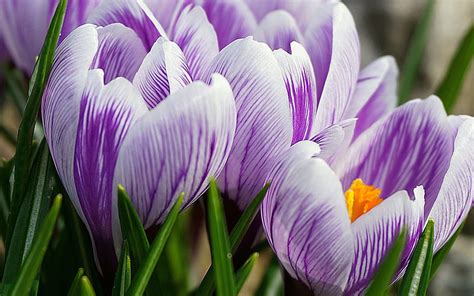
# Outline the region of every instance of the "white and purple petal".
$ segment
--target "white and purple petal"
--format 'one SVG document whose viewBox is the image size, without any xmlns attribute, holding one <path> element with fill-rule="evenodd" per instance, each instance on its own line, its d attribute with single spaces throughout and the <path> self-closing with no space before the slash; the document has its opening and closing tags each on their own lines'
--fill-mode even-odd
<svg viewBox="0 0 474 296">
<path fill-rule="evenodd" d="M 398 69 L 394 58 L 390 56 L 386 56 L 378 59 L 370 64 L 360 72 L 355 91 L 350 104 L 346 112 L 345 117 L 358 117 L 355 133 L 355 138 L 357 137 L 379 119 L 390 113 L 396 106 L 398 97 L 397 94 L 397 87 Z"/>
<path fill-rule="evenodd" d="M 315 73 L 319 102 L 314 129 L 314 134 L 331 125 L 349 117 L 344 117 L 350 101 L 355 89 L 359 72 L 360 54 L 360 49 L 358 37 L 353 18 L 346 6 L 341 3 L 331 3 L 323 5 L 314 17 L 313 21 L 304 34 L 305 41 L 304 45 L 312 61 Z"/>
<path fill-rule="evenodd" d="M 454 151 L 452 155 L 448 171 L 444 177 L 443 183 L 430 214 L 435 223 L 435 251 L 439 250 L 449 239 L 459 227 L 466 217 L 472 205 L 474 193 L 474 118 L 470 117 L 462 120 L 462 122 L 455 134 Z"/>
<path fill-rule="evenodd" d="M 311 133 L 317 108 L 317 103 L 316 84 L 313 70 L 310 59 L 303 46 L 298 43 L 294 42 L 291 45 L 291 54 L 281 49 L 273 52 L 281 69 L 286 88 L 288 95 L 293 123 L 293 138 L 292 143 L 308 139 L 312 136 Z"/>
<path fill-rule="evenodd" d="M 346 208 L 342 188 L 337 176 L 322 159 L 313 157 L 319 153 L 319 147 L 315 142 L 303 141 L 292 146 L 289 151 L 281 155 L 281 160 L 269 176 L 271 184 L 261 207 L 262 222 L 265 233 L 270 244 L 281 263 L 291 276 L 305 283 L 317 295 L 342 295 L 349 275 L 350 267 L 354 257 L 353 240 L 349 217 Z"/>
<path fill-rule="evenodd" d="M 336 124 L 330 126 L 324 129 L 313 137 L 310 140 L 320 145 L 321 150 L 321 154 L 318 156 L 332 165 L 337 162 L 335 161 L 337 156 L 345 151 L 349 145 L 352 139 L 357 121 L 356 119 L 348 119 L 340 122 Z"/>
<path fill-rule="evenodd" d="M 198 7 L 190 8 L 193 6 L 190 5 L 182 10 L 175 24 L 169 31 L 170 38 L 180 46 L 186 58 L 190 71 L 191 77 L 195 80 L 200 80 L 204 79 L 204 74 L 210 63 L 217 54 L 219 50 L 217 36 L 213 26 L 210 24 L 202 7 Z"/>
<path fill-rule="evenodd" d="M 255 39 L 266 43 L 273 49 L 275 50 L 280 48 L 288 52 L 292 51 L 291 50 L 290 44 L 294 41 L 302 43 L 303 37 L 294 18 L 287 12 L 283 10 L 278 10 L 270 13 L 260 22 L 257 29 L 254 34 Z"/>
<path fill-rule="evenodd" d="M 355 237 L 354 244 L 355 258 L 352 264 L 351 271 L 345 293 L 347 295 L 361 295 L 363 291 L 367 287 L 381 263 L 383 259 L 397 238 L 403 228 L 407 230 L 407 242 L 401 260 L 399 270 L 404 270 L 407 266 L 410 255 L 417 242 L 420 235 L 423 229 L 424 221 L 424 192 L 422 187 L 418 187 L 413 191 L 414 199 L 413 201 L 406 191 L 399 191 L 387 198 L 381 203 L 358 218 L 350 225 Z"/>
<path fill-rule="evenodd" d="M 168 96 L 188 84 L 192 81 L 186 61 L 183 53 L 177 44 L 160 37 L 154 45 L 143 61 L 133 80 L 134 85 L 139 89 L 149 109 L 152 109 Z"/>
<path fill-rule="evenodd" d="M 131 197 L 145 228 L 161 223 L 181 193 L 185 194 L 183 209 L 197 199 L 204 191 L 208 185 L 210 177 L 217 176 L 225 164 L 231 148 L 236 124 L 236 114 L 232 91 L 226 80 L 221 75 L 214 75 L 210 86 L 200 82 L 195 82 L 177 91 L 143 117 L 133 126 L 125 140 L 120 151 L 115 177 L 116 182 L 123 185 Z"/>
<path fill-rule="evenodd" d="M 220 52 L 211 65 L 209 73 L 219 72 L 229 81 L 235 96 L 237 112 L 237 123 L 236 134 L 231 154 L 225 168 L 218 179 L 219 188 L 242 209 L 246 207 L 251 200 L 264 185 L 266 176 L 273 165 L 275 157 L 290 146 L 292 137 L 292 122 L 289 107 L 288 98 L 279 66 L 271 50 L 266 44 L 257 42 L 249 38 L 235 41 Z"/>
<path fill-rule="evenodd" d="M 160 36 L 167 38 L 165 31 L 154 17 L 152 13 L 142 0 L 102 0 L 102 2 L 88 18 L 88 22 L 91 23 L 102 26 L 106 26 L 115 23 L 120 23 L 135 31 L 141 40 L 146 50 L 149 50 L 155 42 Z"/>
<path fill-rule="evenodd" d="M 425 100 L 413 100 L 398 108 L 387 117 L 373 126 L 359 137 L 349 148 L 345 155 L 344 163 L 340 170 L 344 188 L 348 188 L 354 179 L 361 178 L 366 183 L 382 189 L 382 196 L 387 197 L 400 190 L 405 190 L 410 193 L 415 187 L 422 185 L 426 191 L 425 216 L 427 216 L 437 196 L 445 174 L 448 168 L 453 149 L 452 130 L 448 123 L 446 114 L 440 100 L 436 97 L 431 97 Z"/>
</svg>

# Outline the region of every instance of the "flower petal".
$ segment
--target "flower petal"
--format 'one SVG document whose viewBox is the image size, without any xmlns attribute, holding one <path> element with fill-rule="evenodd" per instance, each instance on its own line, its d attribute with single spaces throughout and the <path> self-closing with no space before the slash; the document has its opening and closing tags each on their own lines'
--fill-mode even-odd
<svg viewBox="0 0 474 296">
<path fill-rule="evenodd" d="M 267 45 L 255 41 L 250 38 L 245 38 L 234 42 L 220 52 L 211 65 L 209 73 L 217 72 L 225 76 L 234 91 L 237 111 L 237 126 L 235 139 L 231 154 L 225 168 L 218 179 L 219 187 L 230 199 L 235 201 L 240 209 L 243 209 L 264 185 L 265 179 L 270 169 L 273 165 L 273 158 L 290 146 L 292 135 L 292 127 L 288 99 L 281 73 L 277 62 L 271 50 Z"/>
<path fill-rule="evenodd" d="M 42 117 L 45 134 L 56 168 L 63 184 L 83 221 L 86 221 L 77 196 L 73 169 L 74 157 L 73 153 L 75 145 L 81 99 L 88 75 L 89 69 L 98 47 L 98 35 L 94 25 L 83 25 L 72 32 L 57 48 L 48 82 L 42 100 Z"/>
<path fill-rule="evenodd" d="M 347 281 L 354 254 L 353 249 L 353 237 L 350 227 L 349 216 L 346 209 L 342 188 L 338 178 L 324 161 L 313 157 L 319 150 L 318 145 L 312 142 L 304 141 L 296 144 L 281 156 L 281 161 L 273 171 L 269 178 L 272 182 L 261 207 L 262 222 L 265 233 L 271 246 L 282 264 L 292 277 L 299 279 L 311 288 L 315 295 L 341 295 Z"/>
<path fill-rule="evenodd" d="M 121 149 L 115 174 L 116 182 L 124 185 L 132 200 L 146 228 L 162 222 L 180 194 L 185 193 L 184 207 L 196 200 L 204 191 L 208 185 L 209 177 L 217 175 L 224 165 L 230 151 L 235 129 L 236 114 L 232 91 L 228 83 L 223 77 L 215 75 L 210 86 L 206 85 L 201 82 L 195 82 L 177 91 L 151 111 L 134 125 L 124 142 Z"/>
<path fill-rule="evenodd" d="M 253 14 L 245 2 L 241 1 L 213 0 L 207 0 L 202 3 L 202 6 L 206 12 L 209 21 L 214 27 L 218 38 L 219 48 L 221 49 L 225 47 L 233 41 L 240 38 L 251 36 L 257 26 L 257 22 Z"/>
<path fill-rule="evenodd" d="M 115 258 L 112 235 L 112 196 L 115 186 L 112 182 L 119 150 L 122 143 L 128 131 L 137 119 L 148 111 L 138 91 L 128 80 L 119 77 L 104 86 L 104 74 L 102 70 L 91 70 L 80 102 L 79 117 L 75 142 L 74 159 L 74 179 L 80 205 L 94 240 L 98 258 L 102 266 L 112 266 Z"/>
<path fill-rule="evenodd" d="M 292 144 L 301 140 L 305 140 L 310 138 L 314 118 L 316 114 L 317 104 L 316 86 L 314 72 L 308 55 L 303 46 L 295 42 L 291 42 L 291 55 L 281 49 L 273 52 L 279 64 L 282 73 L 289 99 L 291 112 L 293 121 L 293 137 Z"/>
<path fill-rule="evenodd" d="M 394 58 L 390 56 L 386 56 L 378 59 L 370 64 L 360 72 L 356 88 L 350 104 L 345 115 L 347 117 L 358 117 L 355 134 L 355 137 L 357 137 L 379 119 L 391 112 L 396 106 L 398 97 L 397 94 L 397 87 L 398 69 Z"/>
<path fill-rule="evenodd" d="M 423 230 L 424 220 L 423 208 L 424 206 L 424 196 L 423 188 L 419 187 L 414 190 L 415 199 L 412 201 L 406 191 L 400 191 L 387 198 L 380 204 L 358 218 L 351 225 L 355 238 L 355 259 L 352 266 L 347 288 L 344 294 L 351 295 L 359 295 L 368 285 L 381 263 L 384 257 L 390 249 L 403 227 L 407 227 L 407 243 L 401 259 L 401 263 L 400 270 L 406 269 L 409 257 L 417 242 L 418 238 Z"/>
<path fill-rule="evenodd" d="M 314 137 L 310 140 L 320 145 L 321 149 L 321 154 L 318 156 L 323 159 L 327 162 L 331 164 L 335 161 L 336 156 L 345 151 L 351 142 L 354 131 L 356 124 L 356 119 L 348 119 L 342 121 L 327 128 L 326 128 L 314 136 Z"/>
<path fill-rule="evenodd" d="M 207 19 L 206 14 L 202 7 L 196 7 L 191 9 L 191 5 L 185 8 L 181 13 L 175 25 L 171 30 L 170 35 L 173 41 L 177 43 L 182 49 L 189 65 L 190 73 L 194 80 L 202 80 L 206 69 L 217 54 L 219 50 L 217 36 L 213 27 Z"/>
<path fill-rule="evenodd" d="M 120 23 L 135 31 L 141 40 L 145 48 L 149 50 L 157 39 L 161 36 L 167 38 L 165 31 L 154 17 L 152 13 L 146 5 L 140 0 L 128 1 L 130 0 L 102 0 L 102 2 L 88 18 L 88 22 L 105 27 L 107 25 L 115 23 Z"/>
<path fill-rule="evenodd" d="M 272 12 L 265 16 L 258 26 L 258 27 L 255 33 L 255 39 L 267 43 L 273 50 L 281 48 L 289 53 L 291 49 L 290 44 L 294 41 L 301 42 L 303 41 L 303 37 L 294 18 L 287 12 L 282 10 L 278 10 Z"/>
<path fill-rule="evenodd" d="M 439 250 L 449 239 L 454 233 L 466 217 L 471 207 L 474 193 L 474 118 L 465 119 L 458 129 L 454 145 L 454 150 L 448 170 L 445 176 L 438 196 L 429 215 L 435 220 L 435 251 Z"/>
<path fill-rule="evenodd" d="M 152 13 L 156 18 L 165 30 L 168 31 L 173 21 L 177 14 L 182 10 L 189 0 L 146 0 L 144 1 L 149 8 Z"/>
<path fill-rule="evenodd" d="M 453 150 L 452 131 L 447 121 L 446 113 L 440 100 L 436 97 L 431 97 L 425 100 L 413 100 L 396 109 L 390 116 L 373 126 L 352 144 L 345 156 L 345 162 L 341 170 L 344 188 L 348 188 L 354 179 L 360 178 L 367 184 L 373 185 L 382 190 L 382 196 L 387 197 L 400 190 L 411 192 L 420 184 L 426 189 L 425 213 L 426 217 L 438 194 L 444 176 L 448 167 L 450 158 Z"/>
<path fill-rule="evenodd" d="M 113 24 L 102 28 L 97 28 L 99 39 L 99 48 L 92 64 L 91 69 L 103 69 L 105 76 L 104 74 L 105 83 L 109 82 L 115 78 L 119 77 L 123 77 L 129 80 L 132 79 L 140 66 L 146 54 L 146 51 L 135 32 L 121 24 Z"/>
<path fill-rule="evenodd" d="M 160 37 L 145 58 L 133 80 L 133 84 L 137 86 L 149 108 L 152 109 L 169 95 L 189 84 L 192 80 L 189 74 L 189 70 L 183 53 L 179 47 L 174 42 L 168 41 Z"/>
<path fill-rule="evenodd" d="M 358 37 L 353 18 L 346 6 L 341 3 L 331 3 L 323 6 L 314 17 L 314 20 L 304 34 L 305 42 L 305 47 L 311 58 L 315 72 L 319 101 L 318 111 L 316 118 L 314 133 L 342 120 L 351 117 L 344 117 L 347 108 L 355 88 L 359 71 L 360 50 Z"/>
</svg>

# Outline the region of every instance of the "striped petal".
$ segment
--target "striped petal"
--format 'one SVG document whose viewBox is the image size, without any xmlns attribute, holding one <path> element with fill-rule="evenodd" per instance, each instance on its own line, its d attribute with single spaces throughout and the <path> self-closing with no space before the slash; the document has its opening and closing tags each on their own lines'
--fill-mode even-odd
<svg viewBox="0 0 474 296">
<path fill-rule="evenodd" d="M 313 70 L 310 59 L 303 46 L 298 43 L 294 42 L 291 45 L 291 55 L 282 49 L 273 51 L 282 72 L 290 104 L 290 108 L 293 121 L 293 137 L 292 144 L 302 140 L 310 139 L 313 122 L 316 114 L 317 105 L 316 84 Z"/>
<path fill-rule="evenodd" d="M 429 215 L 435 220 L 435 249 L 436 251 L 444 245 L 454 233 L 466 217 L 471 207 L 474 193 L 474 118 L 463 119 L 463 122 L 457 130 L 454 146 L 454 151 L 450 163 L 449 168 L 445 176 L 438 196 Z"/>
<path fill-rule="evenodd" d="M 194 0 L 144 0 L 145 3 L 150 9 L 153 14 L 165 30 L 168 31 L 173 22 L 179 13 L 185 6 L 189 2 L 194 2 Z"/>
<path fill-rule="evenodd" d="M 243 209 L 264 185 L 265 179 L 270 169 L 273 165 L 274 157 L 290 146 L 292 135 L 292 127 L 288 99 L 281 73 L 278 64 L 269 47 L 250 38 L 246 38 L 234 42 L 219 53 L 209 69 L 209 73 L 220 72 L 229 82 L 235 95 L 237 114 L 237 125 L 236 134 L 232 151 L 226 166 L 218 180 L 220 189 L 224 191 L 230 199 L 235 201 L 239 208 Z"/>
<path fill-rule="evenodd" d="M 315 295 L 341 295 L 345 287 L 354 255 L 353 246 L 353 237 L 341 185 L 336 175 L 323 160 L 314 157 L 319 151 L 318 145 L 312 142 L 302 141 L 291 147 L 289 151 L 281 156 L 282 161 L 278 164 L 269 177 L 272 183 L 262 204 L 261 208 L 262 222 L 265 233 L 270 244 L 281 263 L 291 276 L 301 281 L 311 288 Z"/>
<path fill-rule="evenodd" d="M 394 58 L 390 56 L 386 56 L 378 59 L 370 64 L 360 72 L 355 91 L 350 104 L 346 112 L 345 117 L 357 117 L 358 119 L 355 133 L 355 137 L 357 137 L 379 119 L 390 113 L 395 107 L 397 103 L 397 87 L 398 69 Z"/>
<path fill-rule="evenodd" d="M 78 123 L 81 99 L 88 75 L 89 69 L 98 48 L 98 35 L 94 25 L 83 25 L 71 33 L 59 46 L 56 52 L 49 79 L 42 100 L 42 117 L 45 135 L 57 170 L 63 184 L 83 221 L 85 220 L 77 195 L 74 177 L 74 153 Z"/>
<path fill-rule="evenodd" d="M 180 48 L 174 42 L 168 41 L 160 37 L 145 58 L 133 80 L 134 85 L 137 86 L 149 108 L 152 109 L 169 95 L 188 84 L 192 82 L 184 55 Z"/>
<path fill-rule="evenodd" d="M 219 50 L 217 36 L 213 26 L 210 24 L 202 7 L 196 7 L 191 9 L 191 6 L 187 6 L 181 13 L 175 25 L 171 30 L 170 35 L 173 41 L 177 43 L 183 51 L 189 66 L 190 73 L 194 80 L 202 80 L 206 69 L 217 54 Z"/>
<path fill-rule="evenodd" d="M 321 149 L 321 154 L 318 156 L 332 165 L 335 165 L 339 162 L 335 160 L 337 159 L 340 153 L 344 153 L 348 147 L 352 139 L 357 119 L 348 119 L 342 121 L 327 128 L 326 128 L 314 136 L 311 140 L 319 145 Z"/>
<path fill-rule="evenodd" d="M 130 196 L 146 228 L 162 222 L 180 194 L 184 191 L 185 197 L 183 208 L 196 200 L 204 191 L 208 185 L 209 177 L 218 175 L 225 163 L 230 151 L 235 129 L 236 114 L 232 91 L 228 83 L 223 77 L 215 75 L 210 86 L 200 82 L 195 82 L 177 91 L 142 118 L 134 125 L 124 142 L 120 151 L 115 177 L 117 183 L 123 184 Z"/>
<path fill-rule="evenodd" d="M 201 4 L 205 11 L 210 22 L 214 27 L 218 38 L 219 48 L 221 49 L 225 47 L 233 41 L 240 38 L 251 36 L 257 26 L 257 22 L 252 12 L 244 1 L 211 0 L 206 0 Z"/>
<path fill-rule="evenodd" d="M 159 37 L 162 36 L 166 37 L 165 31 L 154 17 L 152 13 L 142 0 L 102 0 L 102 2 L 88 18 L 88 22 L 98 25 L 103 26 L 115 23 L 120 23 L 135 31 L 141 40 L 146 50 L 150 50 L 152 46 Z"/>
<path fill-rule="evenodd" d="M 400 271 L 406 268 L 409 257 L 422 231 L 424 223 L 424 195 L 423 188 L 419 187 L 414 190 L 415 199 L 411 200 L 407 191 L 400 191 L 387 198 L 380 204 L 358 218 L 351 225 L 355 238 L 354 244 L 355 252 L 355 259 L 352 265 L 348 283 L 345 293 L 347 295 L 360 295 L 367 286 L 373 277 L 384 257 L 390 249 L 403 227 L 407 228 L 407 243 L 401 259 Z"/>
<path fill-rule="evenodd" d="M 120 147 L 128 131 L 137 119 L 148 111 L 138 91 L 130 82 L 122 78 L 118 78 L 104 86 L 104 74 L 102 70 L 90 70 L 80 103 L 78 124 L 75 142 L 74 159 L 74 177 L 77 196 L 94 241 L 96 250 L 101 266 L 107 267 L 114 266 L 115 258 L 112 235 L 112 193 L 115 187 L 113 180 L 116 163 Z"/>
<path fill-rule="evenodd" d="M 290 44 L 294 41 L 301 42 L 303 41 L 303 37 L 294 18 L 287 12 L 282 10 L 278 10 L 270 13 L 260 22 L 254 36 L 256 40 L 264 42 L 268 44 L 273 50 L 281 48 L 289 53 L 291 49 Z"/>
<path fill-rule="evenodd" d="M 411 192 L 420 184 L 426 189 L 425 215 L 428 214 L 435 200 L 448 167 L 453 150 L 452 131 L 447 121 L 446 113 L 440 100 L 436 97 L 431 97 L 425 100 L 413 100 L 398 108 L 389 116 L 381 122 L 372 127 L 354 142 L 345 155 L 344 163 L 340 174 L 343 178 L 343 187 L 348 189 L 353 179 L 360 178 L 366 183 L 381 189 L 383 196 L 387 197 L 400 190 Z"/>
<path fill-rule="evenodd" d="M 359 73 L 360 53 L 359 42 L 353 18 L 346 6 L 340 2 L 323 5 L 314 18 L 314 20 L 304 34 L 305 42 L 305 47 L 311 58 L 315 72 L 319 101 L 318 111 L 314 129 L 314 134 L 331 125 L 349 117 L 343 117 L 354 91 Z"/>
<path fill-rule="evenodd" d="M 102 28 L 97 28 L 99 39 L 99 47 L 97 53 L 91 66 L 92 69 L 102 69 L 104 73 L 105 84 L 109 82 L 115 78 L 119 77 L 123 77 L 130 81 L 133 78 L 144 58 L 146 54 L 146 51 L 135 32 L 121 24 L 113 24 Z"/>
</svg>

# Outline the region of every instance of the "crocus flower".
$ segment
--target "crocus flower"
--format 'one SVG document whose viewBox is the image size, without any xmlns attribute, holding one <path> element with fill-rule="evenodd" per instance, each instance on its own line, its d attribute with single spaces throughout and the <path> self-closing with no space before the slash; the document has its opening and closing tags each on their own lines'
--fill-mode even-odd
<svg viewBox="0 0 474 296">
<path fill-rule="evenodd" d="M 218 74 L 212 76 L 210 85 L 200 82 L 191 82 L 189 68 L 183 53 L 175 43 L 160 37 L 153 45 L 148 53 L 138 34 L 119 23 L 102 27 L 84 25 L 74 30 L 58 47 L 42 103 L 42 115 L 46 138 L 59 175 L 76 209 L 90 232 L 95 248 L 96 258 L 105 274 L 115 263 L 114 242 L 118 248 L 121 240 L 116 207 L 117 184 L 122 184 L 128 192 L 146 229 L 161 223 L 182 191 L 185 195 L 183 208 L 196 200 L 207 187 L 209 177 L 218 175 L 228 157 L 234 136 L 236 116 L 235 105 L 231 88 L 226 80 Z"/>
<path fill-rule="evenodd" d="M 39 53 L 44 42 L 51 18 L 59 1 L 57 0 L 2 0 L 0 3 L 0 31 L 5 43 L 16 66 L 23 70 L 28 74 L 32 73 L 36 58 Z M 75 28 L 85 22 L 89 12 L 101 1 L 99 0 L 70 0 L 68 4 L 63 27 L 60 38 L 61 40 Z"/>
<path fill-rule="evenodd" d="M 313 142 L 303 141 L 293 146 L 285 155 L 269 176 L 273 182 L 261 207 L 262 222 L 268 241 L 284 267 L 291 276 L 306 284 L 317 295 L 357 295 L 362 293 L 369 283 L 385 255 L 403 227 L 407 229 L 407 242 L 397 277 L 402 274 L 411 253 L 428 218 L 432 218 L 435 223 L 435 251 L 439 250 L 453 234 L 468 213 L 473 198 L 474 162 L 474 118 L 453 116 L 447 117 L 440 100 L 434 96 L 424 100 L 415 100 L 403 105 L 362 133 L 332 167 L 319 157 L 320 147 Z"/>
</svg>

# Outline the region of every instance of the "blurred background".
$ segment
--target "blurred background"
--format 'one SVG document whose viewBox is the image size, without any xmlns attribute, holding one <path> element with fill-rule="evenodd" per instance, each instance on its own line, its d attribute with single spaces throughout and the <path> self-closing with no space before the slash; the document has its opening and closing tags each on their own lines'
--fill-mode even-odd
<svg viewBox="0 0 474 296">
<path fill-rule="evenodd" d="M 362 68 L 376 58 L 383 55 L 394 55 L 401 69 L 413 32 L 426 4 L 426 0 L 346 0 L 345 2 L 354 16 L 361 42 L 362 62 Z M 435 0 L 435 4 L 428 39 L 419 70 L 412 98 L 425 98 L 434 92 L 439 84 L 460 41 L 468 29 L 474 22 L 474 0 Z M 429 295 L 474 295 L 474 212 L 472 210 L 461 235 L 457 240 L 446 260 L 438 272 L 429 290 Z M 474 115 L 474 67 L 471 65 L 458 101 L 454 109 L 454 114 L 463 114 Z M 20 119 L 15 107 L 7 99 L 0 109 L 0 123 L 14 135 Z M 253 271 L 252 281 L 248 282 L 242 295 L 252 295 L 267 267 L 270 257 L 262 254 L 259 264 Z M 13 146 L 0 137 L 0 157 L 11 158 L 14 152 Z M 201 262 L 197 268 L 206 267 L 207 262 Z M 207 253 L 205 245 L 202 250 L 196 251 Z M 201 245 L 206 244 L 205 236 Z M 198 273 L 206 271 L 198 269 Z"/>
</svg>

